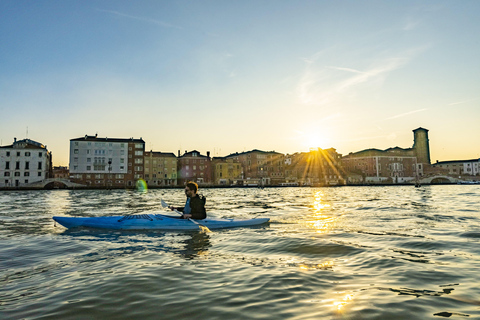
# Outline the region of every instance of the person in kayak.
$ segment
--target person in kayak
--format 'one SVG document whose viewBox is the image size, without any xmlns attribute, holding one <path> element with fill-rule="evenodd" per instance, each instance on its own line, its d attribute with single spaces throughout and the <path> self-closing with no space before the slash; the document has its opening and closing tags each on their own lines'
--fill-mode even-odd
<svg viewBox="0 0 480 320">
<path fill-rule="evenodd" d="M 195 182 L 189 181 L 186 185 L 185 189 L 185 193 L 187 197 L 186 203 L 184 207 L 175 207 L 171 206 L 169 207 L 172 211 L 175 210 L 179 211 L 183 213 L 182 218 L 185 219 L 189 219 L 189 218 L 201 220 L 206 218 L 206 212 L 205 207 L 206 199 L 204 196 L 197 194 L 198 190 L 198 186 Z"/>
</svg>

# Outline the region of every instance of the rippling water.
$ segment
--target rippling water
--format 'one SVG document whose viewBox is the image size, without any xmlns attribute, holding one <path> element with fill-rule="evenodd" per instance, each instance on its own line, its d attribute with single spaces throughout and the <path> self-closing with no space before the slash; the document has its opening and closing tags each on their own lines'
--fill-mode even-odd
<svg viewBox="0 0 480 320">
<path fill-rule="evenodd" d="M 305 188 L 227 189 L 202 189 L 210 216 L 243 218 L 270 217 L 271 223 L 260 227 L 215 230 L 211 233 L 193 232 L 140 232 L 79 229 L 70 231 L 53 224 L 52 215 L 97 216 L 163 212 L 159 199 L 180 206 L 185 200 L 182 190 L 150 190 L 146 193 L 128 191 L 43 191 L 0 192 L 0 319 L 7 319 L 290 319 L 428 319 L 480 317 L 480 186 L 451 186 Z"/>
</svg>

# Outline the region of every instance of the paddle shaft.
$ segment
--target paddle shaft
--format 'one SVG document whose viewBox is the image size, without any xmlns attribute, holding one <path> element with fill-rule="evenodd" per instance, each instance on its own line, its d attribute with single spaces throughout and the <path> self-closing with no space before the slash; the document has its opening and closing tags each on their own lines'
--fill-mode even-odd
<svg viewBox="0 0 480 320">
<path fill-rule="evenodd" d="M 195 224 L 196 224 L 200 227 L 205 228 L 207 232 L 211 232 L 210 229 L 206 226 L 190 218 L 187 218 L 187 219 Z M 164 208 L 170 208 L 167 203 L 162 200 L 161 199 L 161 203 Z M 172 207 L 173 211 L 174 211 L 179 214 L 183 216 L 183 213 Z"/>
</svg>

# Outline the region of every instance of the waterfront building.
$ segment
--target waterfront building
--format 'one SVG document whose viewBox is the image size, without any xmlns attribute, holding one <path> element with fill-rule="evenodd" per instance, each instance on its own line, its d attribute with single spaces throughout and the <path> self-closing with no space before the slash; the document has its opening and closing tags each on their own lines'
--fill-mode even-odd
<svg viewBox="0 0 480 320">
<path fill-rule="evenodd" d="M 214 178 L 214 184 L 217 185 L 227 186 L 232 185 L 237 185 L 239 181 L 243 180 L 243 169 L 241 164 L 239 161 L 232 158 L 222 157 L 214 157 L 212 161 L 212 165 Z"/>
<path fill-rule="evenodd" d="M 144 178 L 144 157 L 145 143 L 143 139 L 125 138 L 111 138 L 85 135 L 84 137 L 72 139 L 70 141 L 70 157 L 69 161 L 70 177 L 71 181 L 93 187 L 134 187 L 137 180 Z"/>
<path fill-rule="evenodd" d="M 53 178 L 58 179 L 64 179 L 68 180 L 69 178 L 69 172 L 68 167 L 62 166 L 56 166 L 58 167 L 53 167 Z"/>
<path fill-rule="evenodd" d="M 440 168 L 444 170 L 446 174 L 453 176 L 460 176 L 464 175 L 473 176 L 480 176 L 480 159 L 474 159 L 470 160 L 464 160 L 442 161 L 440 162 L 438 161 L 432 166 L 436 168 Z"/>
<path fill-rule="evenodd" d="M 177 158 L 174 153 L 159 152 L 147 151 L 145 154 L 145 180 L 149 187 L 156 186 L 177 186 Z"/>
<path fill-rule="evenodd" d="M 308 185 L 340 185 L 345 184 L 345 174 L 341 165 L 341 154 L 338 154 L 334 148 L 326 149 L 316 148 L 318 149 L 311 149 L 310 152 L 297 153 L 285 156 L 285 184 Z"/>
<path fill-rule="evenodd" d="M 51 177 L 52 173 L 52 154 L 48 151 L 46 146 L 38 142 L 29 139 L 19 140 L 15 138 L 13 144 L 8 146 L 0 146 L 0 187 L 28 187 L 28 185 Z"/>
<path fill-rule="evenodd" d="M 180 151 L 178 151 L 178 184 L 183 185 L 189 181 L 193 181 L 200 185 L 212 185 L 212 172 L 211 163 L 210 152 L 207 152 L 207 155 L 201 155 L 199 151 L 195 150 L 189 152 L 185 151 L 185 153 L 180 157 Z"/>
<path fill-rule="evenodd" d="M 274 151 L 263 151 L 255 149 L 251 151 L 241 153 L 237 153 L 229 155 L 226 158 L 235 160 L 242 164 L 243 170 L 243 185 L 279 185 L 285 182 L 285 173 L 284 169 L 285 161 L 285 155 Z"/>
<path fill-rule="evenodd" d="M 369 149 L 350 154 L 342 158 L 343 168 L 350 173 L 362 175 L 365 183 L 406 183 L 418 180 L 421 177 L 430 169 L 430 154 L 429 147 L 428 130 L 423 128 L 418 128 L 414 130 L 414 143 L 412 148 L 403 148 L 395 147 L 384 150 L 374 149 Z"/>
</svg>

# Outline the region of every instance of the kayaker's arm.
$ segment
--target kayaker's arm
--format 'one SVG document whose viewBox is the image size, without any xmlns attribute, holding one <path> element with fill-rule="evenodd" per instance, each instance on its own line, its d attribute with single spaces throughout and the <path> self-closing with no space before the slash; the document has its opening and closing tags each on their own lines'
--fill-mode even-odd
<svg viewBox="0 0 480 320">
<path fill-rule="evenodd" d="M 184 207 L 180 207 L 168 206 L 169 209 L 173 211 L 178 211 L 182 212 L 184 211 Z"/>
</svg>

